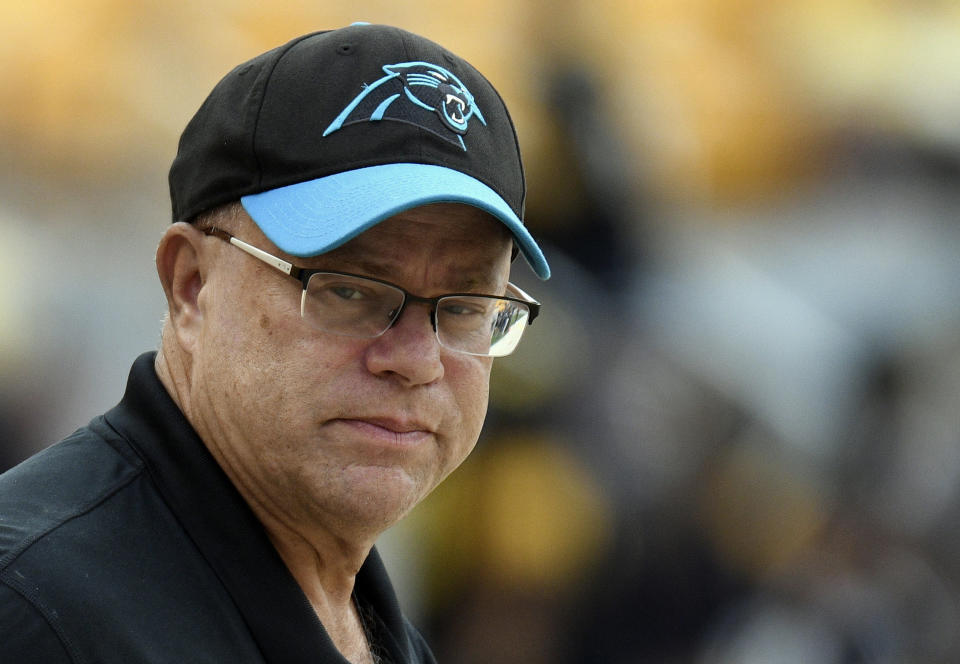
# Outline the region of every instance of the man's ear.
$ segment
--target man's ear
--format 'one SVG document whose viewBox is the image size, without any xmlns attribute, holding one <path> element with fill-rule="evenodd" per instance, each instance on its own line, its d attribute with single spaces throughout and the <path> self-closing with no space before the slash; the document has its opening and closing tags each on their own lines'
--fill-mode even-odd
<svg viewBox="0 0 960 664">
<path fill-rule="evenodd" d="M 169 315 L 168 320 L 181 347 L 188 352 L 192 352 L 199 336 L 203 318 L 203 311 L 200 305 L 200 292 L 206 277 L 206 263 L 202 245 L 205 235 L 192 225 L 184 222 L 176 222 L 169 227 L 160 242 L 156 254 L 156 262 L 158 273 L 168 304 Z"/>
</svg>

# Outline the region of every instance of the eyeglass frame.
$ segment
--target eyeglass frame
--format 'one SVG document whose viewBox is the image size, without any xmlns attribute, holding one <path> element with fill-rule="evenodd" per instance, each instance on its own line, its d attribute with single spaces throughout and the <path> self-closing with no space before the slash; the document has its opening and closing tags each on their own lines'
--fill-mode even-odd
<svg viewBox="0 0 960 664">
<path fill-rule="evenodd" d="M 375 336 L 349 337 L 373 339 L 383 335 L 399 321 L 408 303 L 417 302 L 430 305 L 430 319 L 434 332 L 437 333 L 437 308 L 440 300 L 451 297 L 483 297 L 511 301 L 526 305 L 529 311 L 525 325 L 530 326 L 539 314 L 541 303 L 515 284 L 508 282 L 508 286 L 514 289 L 521 297 L 514 297 L 507 295 L 495 295 L 480 293 L 448 293 L 429 298 L 416 295 L 394 283 L 378 278 L 335 270 L 307 268 L 287 261 L 246 242 L 215 226 L 200 228 L 205 235 L 215 237 L 225 241 L 257 259 L 300 282 L 304 293 L 307 291 L 309 280 L 314 274 L 323 273 L 369 280 L 396 289 L 402 293 L 403 300 L 389 325 Z M 442 346 L 450 350 L 470 355 L 492 357 L 445 346 L 437 337 Z M 303 299 L 301 299 L 301 318 L 304 311 Z M 332 332 L 326 331 L 337 336 L 346 336 Z"/>
</svg>

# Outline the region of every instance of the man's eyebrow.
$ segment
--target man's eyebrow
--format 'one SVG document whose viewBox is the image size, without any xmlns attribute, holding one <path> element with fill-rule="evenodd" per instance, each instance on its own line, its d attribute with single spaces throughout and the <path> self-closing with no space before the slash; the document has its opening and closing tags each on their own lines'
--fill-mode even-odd
<svg viewBox="0 0 960 664">
<path fill-rule="evenodd" d="M 382 279 L 396 284 L 396 276 L 404 264 L 401 260 L 392 261 L 374 260 L 358 255 L 348 255 L 337 261 L 347 264 L 345 271 Z M 459 292 L 488 291 L 498 286 L 497 279 L 492 275 L 487 275 L 476 269 L 468 271 L 453 268 L 449 270 L 451 277 L 448 283 L 455 284 L 451 287 L 450 292 Z M 335 270 L 339 268 L 329 265 L 327 269 Z"/>
</svg>

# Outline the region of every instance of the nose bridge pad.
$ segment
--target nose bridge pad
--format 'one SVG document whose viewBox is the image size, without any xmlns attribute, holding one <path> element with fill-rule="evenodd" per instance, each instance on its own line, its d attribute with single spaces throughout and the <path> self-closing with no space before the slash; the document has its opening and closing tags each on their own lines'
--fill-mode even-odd
<svg viewBox="0 0 960 664">
<path fill-rule="evenodd" d="M 388 330 L 393 327 L 398 323 L 405 312 L 408 304 L 415 303 L 423 303 L 429 307 L 429 318 L 433 332 L 439 343 L 439 335 L 437 331 L 438 319 L 438 299 L 426 298 L 417 296 L 410 294 L 405 294 L 404 299 L 396 310 L 391 312 L 392 319 L 390 324 Z"/>
<path fill-rule="evenodd" d="M 417 302 L 429 305 L 429 316 L 433 332 L 437 334 L 437 315 L 438 301 L 433 299 L 419 297 L 407 294 L 404 299 L 397 308 L 388 313 L 391 321 L 387 329 L 394 327 L 400 320 L 402 316 L 405 312 L 408 304 Z"/>
<path fill-rule="evenodd" d="M 388 330 L 395 326 L 399 320 L 405 308 L 406 303 L 404 300 L 396 309 L 392 310 L 388 313 L 388 318 L 391 320 L 386 330 Z"/>
</svg>

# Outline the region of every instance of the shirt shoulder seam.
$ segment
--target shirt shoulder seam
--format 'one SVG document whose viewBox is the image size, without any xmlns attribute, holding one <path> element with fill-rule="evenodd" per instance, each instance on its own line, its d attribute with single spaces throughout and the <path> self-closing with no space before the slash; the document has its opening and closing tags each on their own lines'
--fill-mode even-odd
<svg viewBox="0 0 960 664">
<path fill-rule="evenodd" d="M 47 536 L 67 523 L 92 511 L 112 497 L 139 477 L 143 470 L 143 466 L 132 466 L 133 470 L 127 473 L 112 486 L 108 487 L 93 499 L 79 505 L 73 510 L 59 519 L 29 535 L 15 545 L 4 555 L 0 559 L 0 578 L 4 578 L 7 569 L 16 559 L 37 542 Z"/>
<path fill-rule="evenodd" d="M 87 661 L 78 651 L 56 618 L 56 612 L 48 608 L 39 597 L 27 584 L 25 579 L 17 578 L 18 573 L 5 570 L 0 573 L 0 580 L 10 589 L 22 597 L 24 601 L 36 610 L 58 638 L 69 658 L 75 664 L 82 664 Z"/>
</svg>

